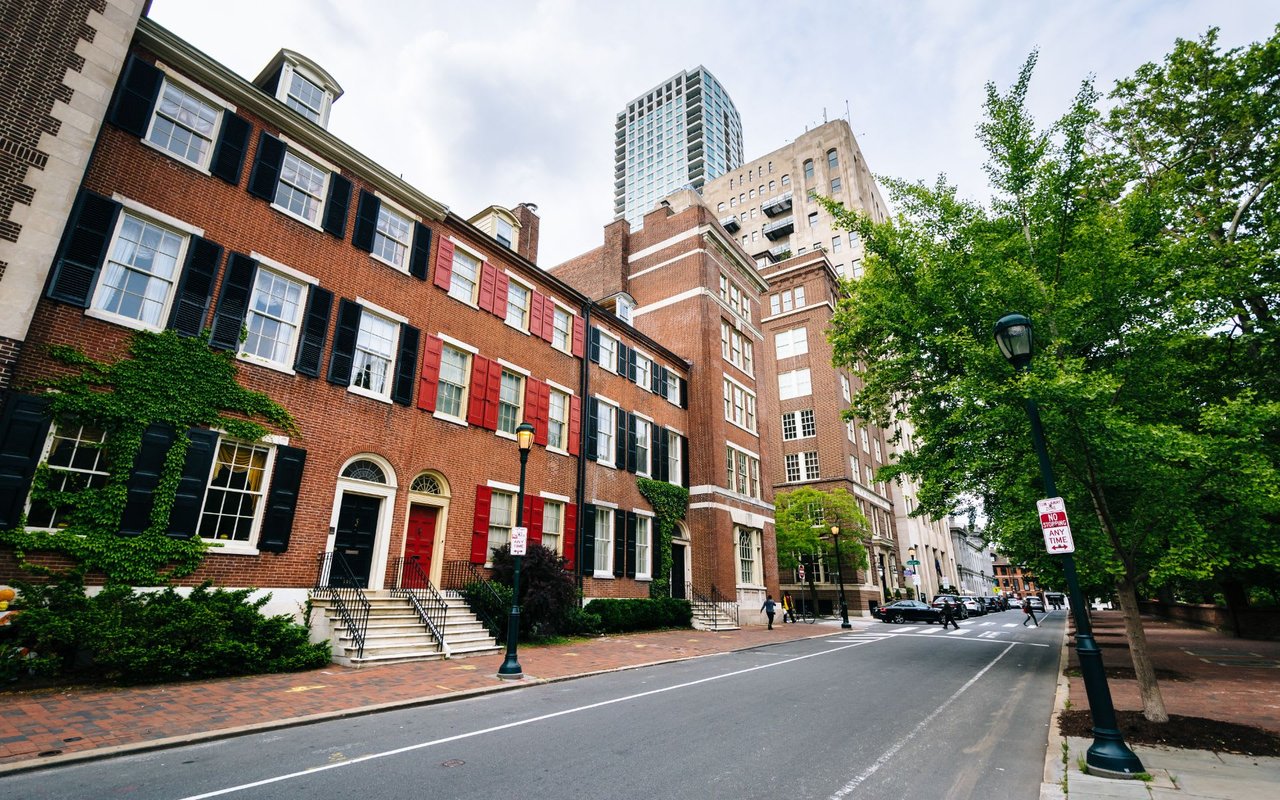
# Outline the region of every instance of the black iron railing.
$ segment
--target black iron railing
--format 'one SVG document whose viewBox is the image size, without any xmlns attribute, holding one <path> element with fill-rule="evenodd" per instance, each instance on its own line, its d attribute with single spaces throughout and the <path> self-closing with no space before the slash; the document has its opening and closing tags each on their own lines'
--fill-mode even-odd
<svg viewBox="0 0 1280 800">
<path fill-rule="evenodd" d="M 312 595 L 329 599 L 352 640 L 357 659 L 362 657 L 371 605 L 365 596 L 362 581 L 358 580 L 343 555 L 338 552 L 323 552 L 318 555 L 318 572 Z"/>
<path fill-rule="evenodd" d="M 720 593 L 713 583 L 708 594 L 697 591 L 690 582 L 687 586 L 687 592 L 695 615 L 709 622 L 713 631 L 730 628 L 735 628 L 739 626 L 739 611 L 737 602 L 729 600 Z"/>
<path fill-rule="evenodd" d="M 477 593 L 479 597 L 467 600 L 469 609 L 482 620 L 492 635 L 501 640 L 506 630 L 506 620 L 500 618 L 508 603 L 495 590 L 492 583 L 476 564 L 468 561 L 452 561 L 446 563 L 442 572 L 442 589 L 456 591 L 466 598 L 468 590 Z"/>
<path fill-rule="evenodd" d="M 391 590 L 391 595 L 407 599 L 414 608 L 423 624 L 439 644 L 442 654 L 446 657 L 450 656 L 449 647 L 445 641 L 444 630 L 448 607 L 447 603 L 431 584 L 428 576 L 422 568 L 417 558 L 396 558 L 395 566 L 396 584 Z"/>
</svg>

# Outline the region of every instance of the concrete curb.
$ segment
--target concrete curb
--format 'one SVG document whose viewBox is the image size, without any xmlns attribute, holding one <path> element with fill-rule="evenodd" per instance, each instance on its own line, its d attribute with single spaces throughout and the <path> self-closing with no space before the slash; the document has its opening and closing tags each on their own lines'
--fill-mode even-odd
<svg viewBox="0 0 1280 800">
<path fill-rule="evenodd" d="M 716 652 L 669 658 L 547 678 L 526 675 L 521 680 L 499 682 L 489 686 L 330 711 L 299 717 L 288 718 L 114 746 L 0 764 L 0 776 L 35 771 L 51 767 L 99 760 L 124 755 L 167 749 L 184 745 L 220 740 L 251 734 L 409 708 L 434 705 L 486 694 L 516 690 L 523 688 L 716 656 L 830 636 L 839 634 L 828 632 L 775 642 L 767 642 Z"/>
<path fill-rule="evenodd" d="M 1040 789 L 1039 800 L 1066 800 L 1068 790 L 1064 790 L 1063 785 L 1064 780 L 1068 780 L 1069 763 L 1064 763 L 1063 749 L 1066 742 L 1060 731 L 1059 718 L 1066 706 L 1069 695 L 1069 680 L 1065 673 L 1069 658 L 1067 647 L 1067 630 L 1068 626 L 1064 626 L 1053 708 L 1050 719 L 1042 784 Z"/>
</svg>

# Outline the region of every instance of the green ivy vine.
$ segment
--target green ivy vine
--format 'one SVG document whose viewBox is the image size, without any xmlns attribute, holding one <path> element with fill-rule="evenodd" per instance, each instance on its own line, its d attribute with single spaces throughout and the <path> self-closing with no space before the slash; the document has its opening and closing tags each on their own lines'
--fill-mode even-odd
<svg viewBox="0 0 1280 800">
<path fill-rule="evenodd" d="M 24 568 L 49 572 L 27 560 L 29 552 L 60 552 L 77 564 L 76 572 L 101 572 L 107 584 L 158 585 L 196 570 L 209 546 L 199 538 L 177 539 L 165 535 L 182 472 L 189 439 L 177 435 L 165 458 L 148 526 L 138 537 L 119 534 L 130 472 L 148 425 L 165 422 L 181 433 L 194 426 L 218 429 L 235 438 L 256 442 L 269 432 L 263 422 L 287 433 L 297 432 L 295 422 L 286 409 L 264 394 L 239 386 L 234 353 L 210 349 L 205 339 L 180 336 L 170 331 L 156 333 L 141 331 L 134 334 L 126 358 L 111 363 L 95 361 L 71 346 L 57 345 L 48 348 L 49 357 L 68 368 L 71 374 L 45 382 L 51 417 L 63 426 L 84 425 L 103 431 L 102 451 L 108 476 L 101 487 L 60 490 L 50 481 L 56 472 L 43 465 L 37 469 L 32 488 L 33 498 L 61 510 L 65 526 L 54 532 L 27 529 L 25 523 L 0 533 L 0 541 L 12 547 Z"/>
<path fill-rule="evenodd" d="M 655 573 L 649 587 L 650 598 L 670 597 L 671 545 L 677 521 L 685 518 L 690 493 L 686 488 L 665 482 L 639 477 L 637 481 L 640 492 L 653 507 L 657 521 L 656 550 L 658 557 Z"/>
</svg>

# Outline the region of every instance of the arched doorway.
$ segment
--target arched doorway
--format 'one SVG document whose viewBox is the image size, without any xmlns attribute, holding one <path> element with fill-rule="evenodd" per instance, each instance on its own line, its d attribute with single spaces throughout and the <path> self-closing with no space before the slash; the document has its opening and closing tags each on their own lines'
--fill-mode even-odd
<svg viewBox="0 0 1280 800">
<path fill-rule="evenodd" d="M 406 561 L 416 561 L 434 586 L 439 586 L 444 562 L 444 543 L 447 527 L 450 493 L 448 482 L 442 475 L 433 471 L 424 471 L 416 476 L 410 485 L 408 503 L 407 524 L 403 555 Z"/>
<path fill-rule="evenodd" d="M 688 587 L 691 580 L 690 543 L 687 529 L 682 522 L 677 522 L 671 544 L 671 569 L 669 578 L 671 597 L 678 599 L 690 599 Z"/>
<path fill-rule="evenodd" d="M 347 460 L 339 474 L 331 523 L 332 535 L 331 549 L 350 571 L 350 579 L 361 588 L 378 589 L 382 587 L 391 522 L 390 507 L 396 491 L 395 473 L 386 460 L 374 455 L 362 454 Z M 331 573 L 331 580 L 339 576 Z"/>
</svg>

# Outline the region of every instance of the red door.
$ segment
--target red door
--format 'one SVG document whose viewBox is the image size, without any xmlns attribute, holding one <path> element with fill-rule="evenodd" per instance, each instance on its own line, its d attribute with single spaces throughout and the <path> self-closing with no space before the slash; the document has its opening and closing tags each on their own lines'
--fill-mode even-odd
<svg viewBox="0 0 1280 800">
<path fill-rule="evenodd" d="M 405 560 L 417 560 L 424 574 L 430 577 L 432 549 L 435 535 L 437 514 L 438 510 L 434 507 L 418 505 L 411 505 L 410 509 L 408 530 L 405 548 Z"/>
</svg>

